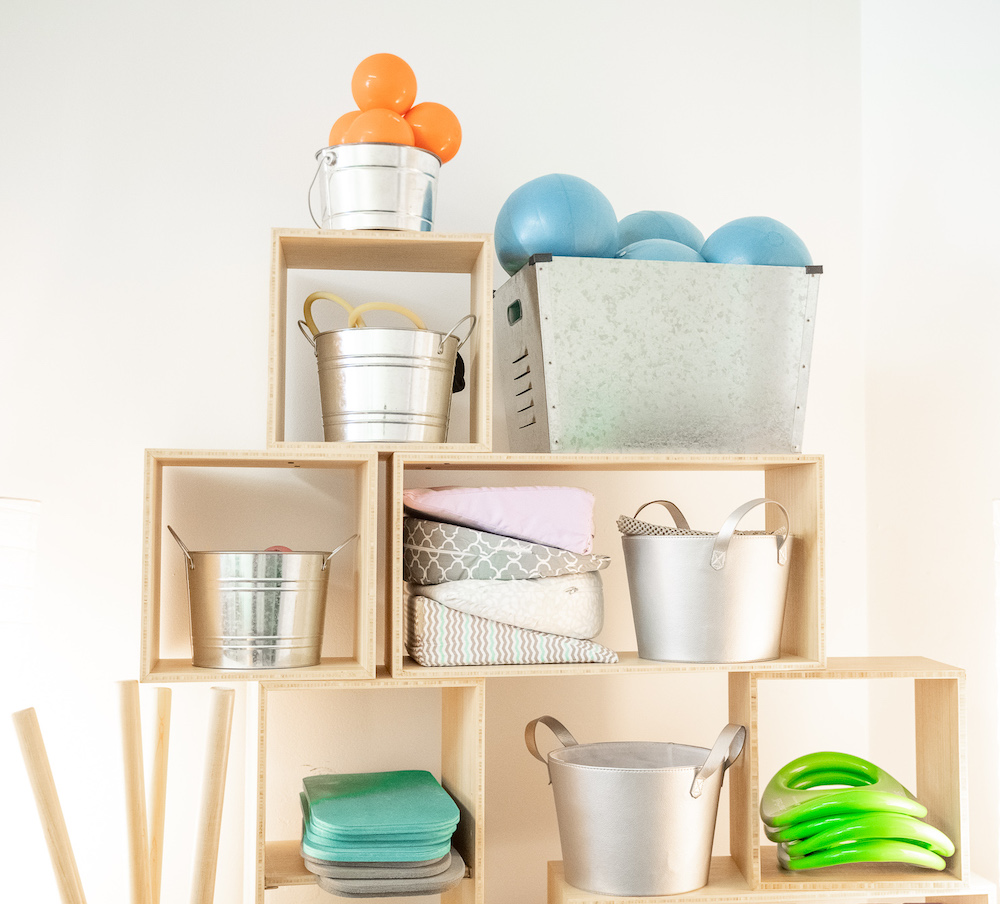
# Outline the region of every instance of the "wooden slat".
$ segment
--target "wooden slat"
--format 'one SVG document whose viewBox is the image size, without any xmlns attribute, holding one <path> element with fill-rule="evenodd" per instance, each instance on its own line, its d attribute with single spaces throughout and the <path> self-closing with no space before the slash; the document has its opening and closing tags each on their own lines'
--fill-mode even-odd
<svg viewBox="0 0 1000 904">
<path fill-rule="evenodd" d="M 757 684 L 755 676 L 745 672 L 729 674 L 729 722 L 745 726 L 747 733 L 744 748 L 738 760 L 727 771 L 726 780 L 729 784 L 730 816 L 730 851 L 733 861 L 750 887 L 754 887 L 759 880 L 759 851 L 758 810 L 759 794 L 757 768 L 758 758 L 758 729 Z"/>
</svg>

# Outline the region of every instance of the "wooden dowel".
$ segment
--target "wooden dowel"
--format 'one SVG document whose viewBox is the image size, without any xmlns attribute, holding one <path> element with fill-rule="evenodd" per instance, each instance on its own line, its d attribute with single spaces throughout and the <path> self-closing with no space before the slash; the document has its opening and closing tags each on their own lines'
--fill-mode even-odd
<svg viewBox="0 0 1000 904">
<path fill-rule="evenodd" d="M 218 851 L 235 693 L 233 689 L 211 688 L 212 696 L 201 804 L 196 837 L 194 871 L 191 900 L 192 904 L 212 904 L 214 893 L 218 856 Z"/>
<path fill-rule="evenodd" d="M 138 681 L 118 681 L 120 693 L 120 715 L 122 734 L 122 743 L 130 872 L 130 901 L 134 904 L 151 904 L 149 861 L 149 848 L 144 781 L 140 705 Z"/>
<path fill-rule="evenodd" d="M 64 904 L 86 904 L 81 882 L 36 714 L 33 708 L 13 713 L 13 719 L 21 750 L 35 799 L 61 899 Z"/>
<path fill-rule="evenodd" d="M 171 703 L 171 688 L 156 688 L 155 740 L 148 811 L 149 821 L 149 863 L 151 896 L 152 904 L 159 904 L 161 887 L 163 842 L 165 819 Z"/>
</svg>

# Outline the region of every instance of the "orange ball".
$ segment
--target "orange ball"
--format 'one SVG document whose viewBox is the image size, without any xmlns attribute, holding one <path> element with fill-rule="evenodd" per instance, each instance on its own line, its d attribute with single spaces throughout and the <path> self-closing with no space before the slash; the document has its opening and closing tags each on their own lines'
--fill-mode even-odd
<svg viewBox="0 0 1000 904">
<path fill-rule="evenodd" d="M 389 53 L 380 53 L 368 57 L 359 64 L 352 78 L 352 94 L 360 110 L 387 109 L 403 114 L 411 107 L 416 96 L 417 86 L 415 74 L 409 65 L 399 57 Z"/>
<path fill-rule="evenodd" d="M 377 108 L 361 112 L 353 121 L 344 136 L 343 143 L 347 144 L 364 143 L 385 143 L 405 145 L 414 145 L 414 136 L 412 128 L 400 114 L 391 110 Z"/>
<path fill-rule="evenodd" d="M 333 146 L 345 143 L 345 136 L 348 129 L 362 112 L 359 110 L 354 110 L 346 113 L 339 117 L 333 125 L 329 134 L 329 141 L 328 146 Z"/>
<path fill-rule="evenodd" d="M 445 163 L 453 158 L 461 146 L 462 134 L 460 123 L 454 113 L 447 107 L 441 104 L 432 102 L 424 102 L 414 106 L 406 113 L 404 118 L 412 128 L 416 146 L 434 153 Z"/>
</svg>

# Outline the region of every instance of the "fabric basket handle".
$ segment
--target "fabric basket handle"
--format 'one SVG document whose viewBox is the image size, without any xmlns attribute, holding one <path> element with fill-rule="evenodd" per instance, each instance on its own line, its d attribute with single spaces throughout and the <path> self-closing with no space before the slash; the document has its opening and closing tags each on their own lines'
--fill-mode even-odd
<svg viewBox="0 0 1000 904">
<path fill-rule="evenodd" d="M 547 760 L 538 750 L 536 739 L 536 727 L 539 722 L 546 725 L 553 733 L 563 747 L 578 746 L 578 742 L 565 726 L 558 720 L 552 716 L 544 715 L 529 722 L 525 729 L 525 741 L 528 751 L 537 759 L 547 765 Z"/>
<path fill-rule="evenodd" d="M 721 732 L 701 768 L 696 773 L 690 791 L 692 797 L 697 798 L 702 795 L 705 782 L 715 774 L 719 768 L 728 769 L 741 754 L 746 739 L 746 727 L 729 723 Z"/>
<path fill-rule="evenodd" d="M 787 561 L 787 551 L 785 545 L 789 532 L 789 519 L 787 511 L 779 502 L 765 498 L 758 498 L 745 503 L 738 508 L 727 518 L 714 543 L 711 558 L 711 567 L 717 571 L 722 569 L 725 565 L 729 546 L 738 525 L 742 518 L 753 509 L 761 505 L 768 504 L 776 505 L 784 515 L 785 527 L 775 534 L 777 560 L 779 565 L 784 565 Z"/>
<path fill-rule="evenodd" d="M 677 505 L 670 501 L 666 500 L 653 500 L 642 505 L 636 512 L 632 519 L 636 519 L 641 511 L 648 506 L 654 504 L 658 504 L 664 506 L 668 511 L 673 519 L 675 525 L 678 529 L 685 530 L 690 530 L 689 523 Z"/>
</svg>

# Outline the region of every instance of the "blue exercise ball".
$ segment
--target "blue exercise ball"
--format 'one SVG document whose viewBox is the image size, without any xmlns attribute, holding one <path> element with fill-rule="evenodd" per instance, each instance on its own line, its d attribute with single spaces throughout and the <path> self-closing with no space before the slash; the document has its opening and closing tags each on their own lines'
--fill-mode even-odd
<svg viewBox="0 0 1000 904">
<path fill-rule="evenodd" d="M 650 239 L 665 239 L 681 243 L 700 253 L 705 238 L 701 231 L 683 216 L 667 211 L 644 210 L 624 217 L 619 223 L 619 249 L 640 241 Z"/>
<path fill-rule="evenodd" d="M 734 220 L 720 227 L 707 238 L 701 251 L 705 260 L 712 263 L 782 266 L 807 266 L 812 264 L 810 253 L 800 238 L 790 229 L 779 221 L 764 216 L 752 216 Z"/>
<path fill-rule="evenodd" d="M 621 259 L 692 262 L 705 263 L 704 258 L 695 250 L 687 245 L 680 242 L 666 239 L 646 239 L 629 244 L 620 250 L 616 256 Z"/>
<path fill-rule="evenodd" d="M 516 189 L 504 203 L 497 217 L 494 234 L 495 247 L 498 259 L 506 272 L 512 275 L 522 268 L 533 254 L 547 253 L 557 256 L 592 257 L 613 257 L 618 249 L 618 224 L 612 205 L 596 187 L 581 178 L 562 174 L 550 174 L 532 180 Z"/>
</svg>

